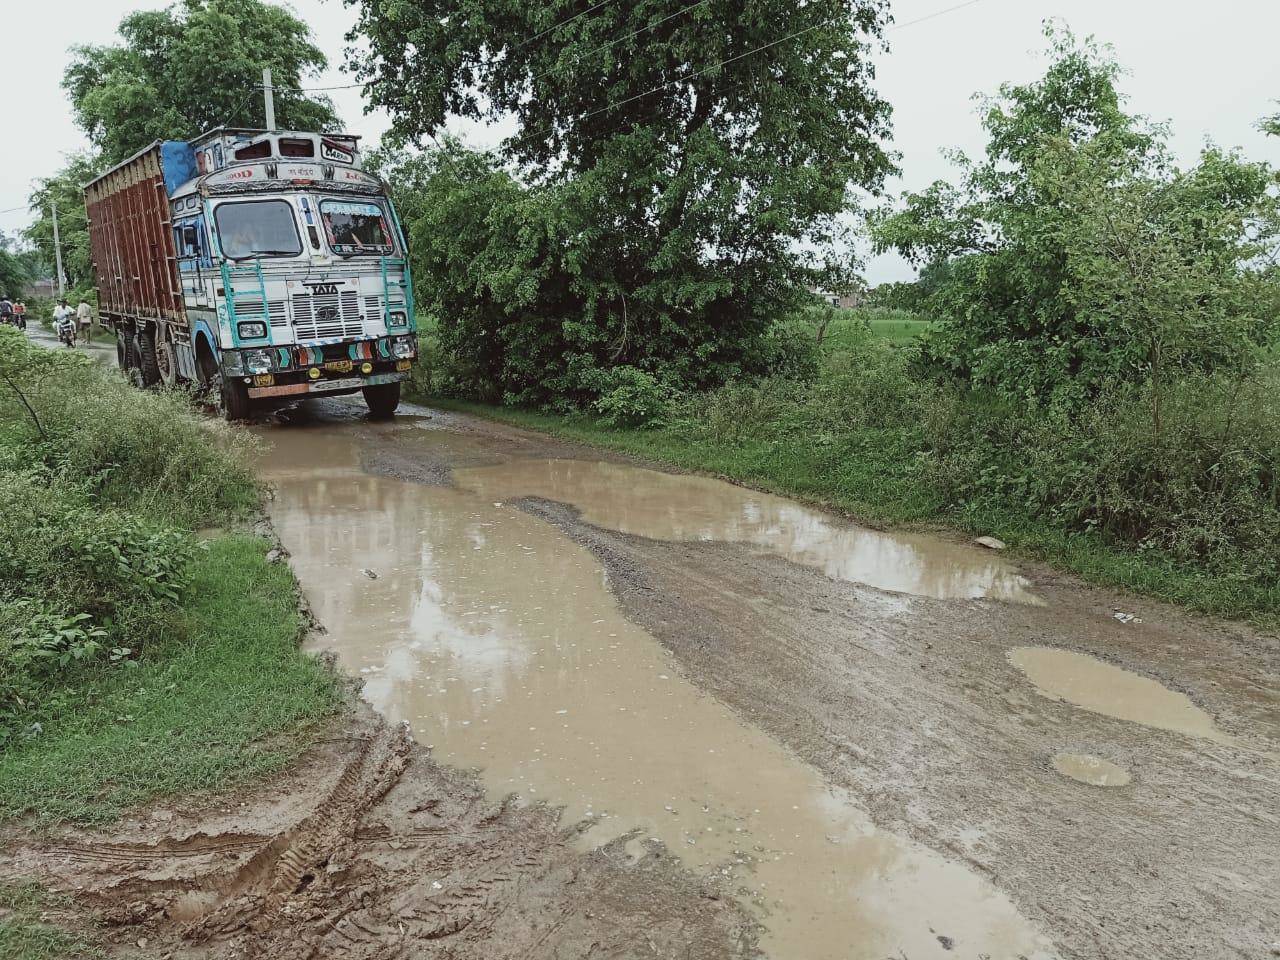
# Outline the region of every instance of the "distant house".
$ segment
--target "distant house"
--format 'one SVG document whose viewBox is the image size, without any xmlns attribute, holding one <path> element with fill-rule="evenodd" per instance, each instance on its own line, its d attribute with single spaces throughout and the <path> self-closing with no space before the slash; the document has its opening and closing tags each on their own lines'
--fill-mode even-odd
<svg viewBox="0 0 1280 960">
<path fill-rule="evenodd" d="M 57 294 L 56 282 L 52 279 L 40 279 L 31 281 L 27 284 L 24 296 L 30 299 L 43 298 L 52 298 Z"/>
<path fill-rule="evenodd" d="M 810 287 L 808 291 L 837 309 L 855 309 L 863 305 L 864 296 L 861 291 L 839 294 Z"/>
</svg>

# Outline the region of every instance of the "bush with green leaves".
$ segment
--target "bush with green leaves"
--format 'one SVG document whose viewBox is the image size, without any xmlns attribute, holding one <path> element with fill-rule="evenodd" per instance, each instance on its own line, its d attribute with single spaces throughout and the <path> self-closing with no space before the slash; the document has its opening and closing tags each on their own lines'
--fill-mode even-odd
<svg viewBox="0 0 1280 960">
<path fill-rule="evenodd" d="M 672 392 L 649 373 L 630 366 L 620 366 L 601 373 L 598 399 L 591 405 L 603 424 L 614 426 L 655 426 L 663 419 L 668 410 Z"/>
<path fill-rule="evenodd" d="M 139 391 L 79 354 L 41 349 L 14 330 L 0 329 L 0 518 L 0 688 L 0 741 L 20 734 L 56 708 L 58 693 L 75 672 L 129 661 L 157 639 L 174 640 L 184 628 L 178 614 L 189 568 L 197 549 L 191 529 L 243 516 L 256 501 L 258 491 L 237 436 L 220 423 L 198 415 L 182 395 Z"/>
<path fill-rule="evenodd" d="M 928 366 L 1011 399 L 1087 398 L 1115 383 L 1152 382 L 1150 420 L 1158 426 L 1164 386 L 1183 374 L 1246 369 L 1260 360 L 1261 349 L 1280 336 L 1280 287 L 1272 263 L 1280 241 L 1280 206 L 1269 167 L 1211 147 L 1187 170 L 1174 165 L 1166 145 L 1168 131 L 1126 113 L 1116 84 L 1120 69 L 1107 52 L 1050 27 L 1052 63 L 1041 80 L 1004 87 L 984 105 L 983 124 L 989 138 L 984 159 L 960 158 L 961 183 L 937 182 L 923 192 L 907 195 L 903 209 L 873 219 L 875 243 L 933 267 L 927 306 L 941 321 L 927 341 Z"/>
</svg>

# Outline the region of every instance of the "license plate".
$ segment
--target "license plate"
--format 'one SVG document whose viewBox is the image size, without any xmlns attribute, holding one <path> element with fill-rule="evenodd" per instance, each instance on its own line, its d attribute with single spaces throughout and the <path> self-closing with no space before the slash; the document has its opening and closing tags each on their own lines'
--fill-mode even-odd
<svg viewBox="0 0 1280 960">
<path fill-rule="evenodd" d="M 398 371 L 407 371 L 411 369 L 411 361 L 407 360 L 400 360 L 396 362 L 395 369 Z"/>
<path fill-rule="evenodd" d="M 264 387 L 274 385 L 274 377 L 270 374 L 260 374 L 253 377 L 253 386 Z"/>
<path fill-rule="evenodd" d="M 312 392 L 321 392 L 357 388 L 363 385 L 361 378 L 348 378 L 344 379 L 314 382 L 309 385 Z"/>
<path fill-rule="evenodd" d="M 340 360 L 338 361 L 332 361 L 324 363 L 324 369 L 329 372 L 344 373 L 350 372 L 354 366 L 351 360 Z"/>
</svg>

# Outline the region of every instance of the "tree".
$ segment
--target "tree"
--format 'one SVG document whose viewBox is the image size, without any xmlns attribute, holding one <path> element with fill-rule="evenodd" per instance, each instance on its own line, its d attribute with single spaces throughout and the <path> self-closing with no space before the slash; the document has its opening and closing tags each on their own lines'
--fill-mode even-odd
<svg viewBox="0 0 1280 960">
<path fill-rule="evenodd" d="M 1262 268 L 1280 233 L 1270 170 L 1210 148 L 1189 171 L 1176 168 L 1165 149 L 1166 130 L 1126 114 L 1115 85 L 1120 69 L 1105 51 L 1050 27 L 1052 61 L 1043 79 L 1027 85 L 1006 85 L 985 105 L 986 157 L 976 162 L 960 156 L 960 185 L 939 182 L 905 199 L 902 209 L 873 218 L 877 248 L 898 250 L 918 263 L 948 264 L 928 302 L 942 323 L 926 343 L 925 360 L 958 377 L 1018 398 L 1087 397 L 1109 381 L 1152 382 L 1153 422 L 1159 428 L 1161 384 L 1180 369 L 1246 368 L 1275 332 L 1274 278 Z"/>
<path fill-rule="evenodd" d="M 31 278 L 27 263 L 12 249 L 13 245 L 10 239 L 0 230 L 0 295 L 15 298 L 20 296 L 25 286 Z"/>
<path fill-rule="evenodd" d="M 505 333 L 509 344 L 541 343 L 556 397 L 591 398 L 601 381 L 597 371 L 627 365 L 692 386 L 720 381 L 745 368 L 768 325 L 800 303 L 817 250 L 829 242 L 855 187 L 877 191 L 892 163 L 879 142 L 887 133 L 888 106 L 873 91 L 869 49 L 886 21 L 883 0 L 816 0 L 801 6 L 781 0 L 711 0 L 691 6 L 686 0 L 609 4 L 476 0 L 462 6 L 443 0 L 391 5 L 373 0 L 347 0 L 359 13 L 351 39 L 368 39 L 368 54 L 357 60 L 372 104 L 390 111 L 397 136 L 412 142 L 434 135 L 451 115 L 482 119 L 511 116 L 518 127 L 501 152 L 527 221 L 521 243 L 538 234 L 547 300 L 533 309 L 527 299 L 505 310 L 500 327 L 532 322 L 528 336 Z M 534 383 L 503 380 L 496 386 L 525 398 L 552 399 Z M 453 172 L 491 185 L 495 170 L 452 164 Z M 461 316 L 441 310 L 442 324 Z"/>
<path fill-rule="evenodd" d="M 262 126 L 261 70 L 270 66 L 277 86 L 277 120 L 282 126 L 306 130 L 331 130 L 338 122 L 329 99 L 297 93 L 305 81 L 327 65 L 325 56 L 310 40 L 309 27 L 288 10 L 257 0 L 184 0 L 166 9 L 131 13 L 119 23 L 120 44 L 75 46 L 63 80 L 77 120 L 108 166 L 117 163 L 157 139 L 188 139 L 219 125 L 255 127 Z"/>
<path fill-rule="evenodd" d="M 24 230 L 26 238 L 52 262 L 54 247 L 52 213 L 53 203 L 57 204 L 59 235 L 62 246 L 62 260 L 67 282 L 73 288 L 84 288 L 93 284 L 92 264 L 83 191 L 84 185 L 101 173 L 105 165 L 94 154 L 78 153 L 71 156 L 65 166 L 54 175 L 39 180 L 29 199 L 30 208 L 36 213 L 36 220 Z"/>
</svg>

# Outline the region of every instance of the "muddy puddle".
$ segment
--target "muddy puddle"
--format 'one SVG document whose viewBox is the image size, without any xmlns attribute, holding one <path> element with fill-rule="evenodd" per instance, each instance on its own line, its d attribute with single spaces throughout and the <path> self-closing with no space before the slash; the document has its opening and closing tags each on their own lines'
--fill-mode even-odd
<svg viewBox="0 0 1280 960">
<path fill-rule="evenodd" d="M 565 823 L 588 823 L 578 842 L 587 849 L 623 837 L 627 856 L 638 860 L 659 840 L 694 870 L 719 877 L 765 923 L 764 949 L 778 960 L 883 960 L 887 957 L 1049 958 L 1053 948 L 997 889 L 965 868 L 876 827 L 850 799 L 828 788 L 816 772 L 684 679 L 666 649 L 624 617 L 595 558 L 551 525 L 509 504 L 514 495 L 557 496 L 550 486 L 528 482 L 562 469 L 544 462 L 512 475 L 469 470 L 459 487 L 419 485 L 360 472 L 355 429 L 317 427 L 263 431 L 289 469 L 264 475 L 277 486 L 271 516 L 316 614 L 328 631 L 319 646 L 335 651 L 345 668 L 365 679 L 364 696 L 389 719 L 406 721 L 444 763 L 478 769 L 490 794 L 565 807 Z M 739 540 L 783 521 L 779 503 L 734 501 L 742 538 L 706 496 L 706 519 L 681 520 L 686 508 L 678 497 L 664 509 L 662 488 L 641 494 L 642 477 L 575 462 L 573 469 L 614 483 L 624 505 L 612 514 L 604 496 L 592 508 L 596 522 L 675 537 L 713 534 Z M 813 524 L 790 548 L 821 556 Z M 923 590 L 929 579 L 922 573 L 895 583 Z"/>
<path fill-rule="evenodd" d="M 1235 745 L 1236 741 L 1218 729 L 1211 716 L 1197 706 L 1185 695 L 1169 689 L 1157 682 L 1085 654 L 1048 647 L 1020 647 L 1009 652 L 1009 659 L 1044 696 L 1065 701 L 1078 707 L 1119 719 L 1216 742 Z"/>
<path fill-rule="evenodd" d="M 818 570 L 833 578 L 870 585 L 883 590 L 947 599 L 981 597 L 1037 604 L 1027 582 L 1011 566 L 974 547 L 923 536 L 884 533 L 834 521 L 829 516 L 795 502 L 706 477 L 670 474 L 619 463 L 557 459 L 519 459 L 496 465 L 454 471 L 455 484 L 492 502 L 530 496 L 545 498 L 574 506 L 589 523 L 630 534 L 672 541 L 715 541 L 744 543 Z"/>
<path fill-rule="evenodd" d="M 1053 756 L 1052 765 L 1056 771 L 1064 776 L 1092 786 L 1105 787 L 1119 787 L 1131 783 L 1131 775 L 1127 770 L 1107 760 L 1088 754 L 1075 754 L 1063 753 Z"/>
</svg>

